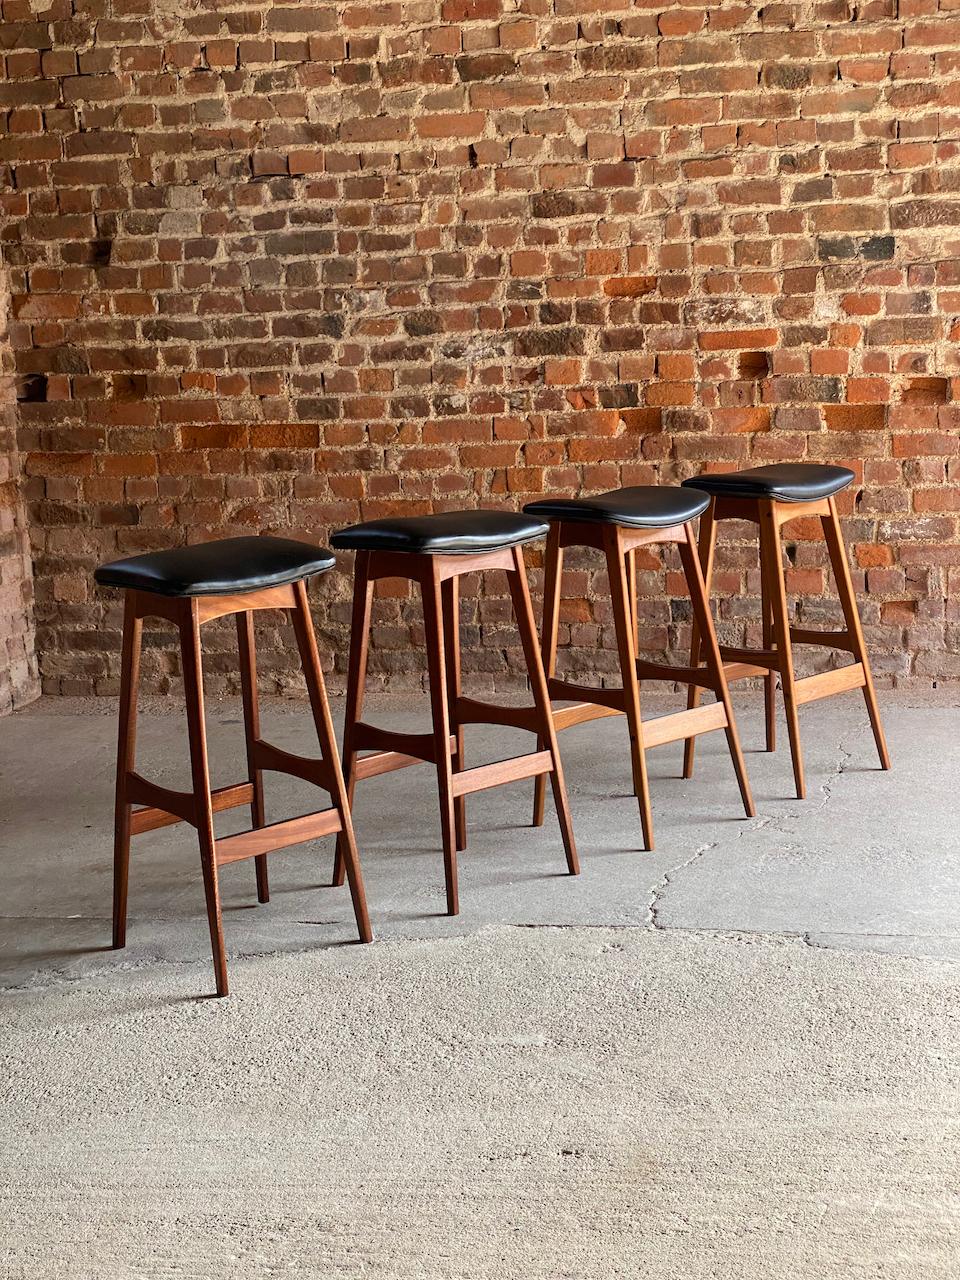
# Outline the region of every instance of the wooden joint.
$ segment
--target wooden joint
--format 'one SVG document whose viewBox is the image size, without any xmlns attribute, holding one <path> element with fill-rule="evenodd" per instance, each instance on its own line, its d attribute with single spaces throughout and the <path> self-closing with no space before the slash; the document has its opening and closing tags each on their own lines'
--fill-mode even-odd
<svg viewBox="0 0 960 1280">
<path fill-rule="evenodd" d="M 461 696 L 456 698 L 452 710 L 451 718 L 457 725 L 476 724 L 501 725 L 535 733 L 542 731 L 542 717 L 536 707 L 510 707 Z"/>
<path fill-rule="evenodd" d="M 856 652 L 856 643 L 851 635 L 845 631 L 829 632 L 809 630 L 791 627 L 790 632 L 791 641 L 795 643 L 821 646 L 843 650 L 852 653 Z"/>
<path fill-rule="evenodd" d="M 436 739 L 432 733 L 411 734 L 397 732 L 380 728 L 360 721 L 353 726 L 351 738 L 351 746 L 354 751 L 372 750 L 406 755 L 423 762 L 436 763 Z"/>
<path fill-rule="evenodd" d="M 333 788 L 333 780 L 327 764 L 324 760 L 310 758 L 287 752 L 267 742 L 258 739 L 251 743 L 252 768 L 271 771 L 294 776 L 332 792 Z"/>
<path fill-rule="evenodd" d="M 170 792 L 155 786 L 135 774 L 127 774 L 126 797 L 128 803 L 145 803 L 148 795 L 154 797 L 154 803 L 145 808 L 135 809 L 131 815 L 131 835 L 139 834 L 186 821 L 196 826 L 195 815 L 191 812 L 190 816 L 170 810 L 159 803 L 161 792 L 168 803 L 171 797 L 180 796 L 193 804 L 193 796 L 188 793 Z M 252 803 L 254 789 L 251 782 L 216 789 L 211 792 L 212 811 L 217 812 Z"/>
<path fill-rule="evenodd" d="M 705 667 L 675 666 L 637 659 L 636 663 L 638 678 L 642 680 L 655 680 L 670 681 L 717 691 L 717 681 L 713 674 Z"/>
<path fill-rule="evenodd" d="M 353 780 L 361 780 L 430 761 L 425 761 L 423 756 L 413 755 L 399 751 L 376 751 L 369 755 L 355 757 L 352 769 Z M 452 754 L 456 749 L 456 737 L 451 735 L 449 739 L 449 748 Z"/>
<path fill-rule="evenodd" d="M 550 676 L 547 681 L 549 697 L 553 700 L 586 702 L 595 705 L 608 708 L 612 711 L 621 713 L 625 712 L 625 694 L 623 688 L 603 688 L 579 685 Z"/>
<path fill-rule="evenodd" d="M 725 663 L 744 664 L 757 668 L 762 672 L 780 669 L 781 657 L 776 649 L 760 650 L 746 649 L 729 646 L 719 646 L 721 657 Z"/>
</svg>

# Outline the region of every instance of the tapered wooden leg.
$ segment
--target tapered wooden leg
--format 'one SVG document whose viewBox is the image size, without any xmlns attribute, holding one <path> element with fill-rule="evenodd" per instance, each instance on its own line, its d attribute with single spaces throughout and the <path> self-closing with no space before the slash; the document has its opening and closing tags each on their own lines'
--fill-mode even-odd
<svg viewBox="0 0 960 1280">
<path fill-rule="evenodd" d="M 749 818 L 756 815 L 732 705 L 700 563 L 696 548 L 692 525 L 688 523 L 685 527 L 688 542 L 679 544 L 679 550 L 690 595 L 694 618 L 699 631 L 701 646 L 707 670 L 713 678 L 715 690 L 725 709 L 727 721 L 725 731 L 739 786 L 745 812 Z"/>
<path fill-rule="evenodd" d="M 215 847 L 204 711 L 199 613 L 196 600 L 184 601 L 180 632 L 187 719 L 192 771 L 193 791 L 209 927 L 218 996 L 226 996 L 229 992 Z"/>
<path fill-rule="evenodd" d="M 546 546 L 544 570 L 544 589 L 541 648 L 543 665 L 547 679 L 555 676 L 564 551 L 561 542 L 561 526 L 555 523 L 550 525 Z M 533 826 L 543 826 L 545 806 L 546 776 L 540 773 L 535 780 Z M 546 743 L 542 737 L 538 737 L 538 750 L 546 750 Z"/>
<path fill-rule="evenodd" d="M 370 552 L 357 552 L 355 563 L 354 587 L 343 740 L 343 771 L 345 778 L 347 801 L 351 814 L 355 787 L 356 751 L 353 745 L 355 724 L 361 719 L 364 702 L 369 644 L 370 625 L 374 583 L 369 574 Z M 339 886 L 344 883 L 345 863 L 344 859 L 345 837 L 341 834 L 337 841 L 332 885 Z"/>
<path fill-rule="evenodd" d="M 425 637 L 433 722 L 446 887 L 447 913 L 454 916 L 459 913 L 457 863 L 457 850 L 453 801 L 447 673 L 443 631 L 443 617 L 441 584 L 431 563 L 432 574 L 421 579 Z"/>
<path fill-rule="evenodd" d="M 456 716 L 457 701 L 461 695 L 460 619 L 459 604 L 459 578 L 453 577 L 444 581 L 441 588 L 446 659 L 448 708 L 453 722 L 456 744 L 452 762 L 453 771 L 461 771 L 465 765 L 464 731 Z M 456 846 L 458 851 L 466 850 L 466 819 L 465 796 L 455 797 L 454 804 Z"/>
<path fill-rule="evenodd" d="M 137 615 L 134 594 L 128 591 L 125 596 L 122 646 L 115 807 L 114 875 L 113 898 L 113 948 L 125 947 L 132 807 L 127 798 L 126 777 L 134 768 L 135 758 L 137 706 L 139 688 L 142 621 Z"/>
<path fill-rule="evenodd" d="M 767 752 L 774 752 L 776 748 L 776 688 L 777 672 L 772 668 L 764 678 L 765 732 L 765 744 Z M 773 606 L 766 587 L 765 575 L 761 575 L 762 644 L 765 650 L 772 650 L 774 643 Z"/>
<path fill-rule="evenodd" d="M 716 538 L 716 522 L 714 516 L 713 500 L 700 519 L 699 544 L 699 559 L 708 605 L 710 598 Z M 687 779 L 692 778 L 695 754 L 696 736 L 691 736 L 685 740 L 682 776 Z M 695 667 L 701 664 L 701 639 L 700 630 L 694 613 L 691 634 L 691 652 L 690 665 Z M 699 705 L 701 692 L 696 686 L 691 686 L 688 692 L 687 707 L 692 709 Z"/>
<path fill-rule="evenodd" d="M 654 847 L 652 818 L 645 755 L 637 673 L 637 660 L 626 570 L 626 557 L 619 528 L 612 527 L 604 531 L 604 539 L 613 613 L 624 694 L 624 704 L 629 730 L 633 773 L 640 810 L 645 850 L 651 851 Z"/>
<path fill-rule="evenodd" d="M 257 683 L 255 637 L 253 611 L 247 609 L 236 616 L 248 775 L 253 789 L 251 808 L 252 827 L 256 829 L 265 826 L 265 808 L 262 770 L 255 767 L 254 756 L 255 744 L 260 738 L 261 731 Z M 257 894 L 259 903 L 269 902 L 269 889 L 267 855 L 261 855 L 255 859 Z"/>
<path fill-rule="evenodd" d="M 366 943 L 373 940 L 349 802 L 343 776 L 309 605 L 305 582 L 301 581 L 293 586 L 297 604 L 291 615 L 317 732 L 322 757 L 330 772 L 332 785 L 331 797 L 342 824 L 340 847 L 351 894 L 360 940 Z"/>
<path fill-rule="evenodd" d="M 771 603 L 773 628 L 777 651 L 792 758 L 797 798 L 805 799 L 805 785 L 803 759 L 799 727 L 788 603 L 784 576 L 782 544 L 775 503 L 769 500 L 761 500 L 759 504 L 761 559 L 765 590 Z"/>
<path fill-rule="evenodd" d="M 854 644 L 854 657 L 862 664 L 865 681 L 863 693 L 875 740 L 882 770 L 890 769 L 890 760 L 883 729 L 867 650 L 864 638 L 848 560 L 835 500 L 831 497 L 829 501 L 830 515 L 822 517 L 821 521 L 848 633 Z"/>
<path fill-rule="evenodd" d="M 513 551 L 514 570 L 506 573 L 535 705 L 539 713 L 542 727 L 538 739 L 551 754 L 553 767 L 550 776 L 566 857 L 568 871 L 572 875 L 579 874 L 580 869 L 554 721 L 541 650 L 537 637 L 522 548 L 516 546 Z"/>
</svg>

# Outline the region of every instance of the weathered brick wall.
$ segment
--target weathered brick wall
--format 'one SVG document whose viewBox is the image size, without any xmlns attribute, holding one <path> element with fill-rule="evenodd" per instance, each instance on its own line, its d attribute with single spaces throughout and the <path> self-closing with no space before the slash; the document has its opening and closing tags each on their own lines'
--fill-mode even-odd
<svg viewBox="0 0 960 1280">
<path fill-rule="evenodd" d="M 650 0 L 354 0 L 315 5 L 180 0 L 4 0 L 2 237 L 12 282 L 30 513 L 39 549 L 36 570 L 45 688 L 73 692 L 115 688 L 118 609 L 90 583 L 98 559 L 225 531 L 291 529 L 320 538 L 359 515 L 525 500 L 546 490 L 595 491 L 622 483 L 673 482 L 700 469 L 795 457 L 850 462 L 859 479 L 844 508 L 879 674 L 900 681 L 960 678 L 960 564 L 956 339 L 960 309 L 960 3 L 956 0 L 834 0 L 709 6 Z M 570 668 L 610 670 L 608 613 L 594 559 L 575 560 L 563 637 Z M 656 652 L 683 646 L 687 612 L 673 573 L 652 555 L 642 563 L 643 642 Z M 755 636 L 757 568 L 746 541 L 726 539 L 717 582 L 727 637 Z M 490 593 L 470 599 L 467 665 L 495 680 L 511 668 L 504 599 Z M 403 596 L 384 596 L 378 668 L 402 677 L 420 668 L 408 634 L 417 612 Z M 792 581 L 807 619 L 827 613 L 823 550 L 792 528 Z M 343 574 L 316 589 L 323 644 L 343 662 L 349 580 Z M 290 680 L 290 648 L 268 633 L 264 661 L 281 688 Z M 169 647 L 151 656 L 148 672 L 160 685 L 175 666 Z"/>
<path fill-rule="evenodd" d="M 35 645 L 31 561 L 26 516 L 22 495 L 22 467 L 16 440 L 15 389 L 13 358 L 7 335 L 9 300 L 5 282 L 0 271 L 0 717 L 38 697 L 39 683 Z"/>
</svg>

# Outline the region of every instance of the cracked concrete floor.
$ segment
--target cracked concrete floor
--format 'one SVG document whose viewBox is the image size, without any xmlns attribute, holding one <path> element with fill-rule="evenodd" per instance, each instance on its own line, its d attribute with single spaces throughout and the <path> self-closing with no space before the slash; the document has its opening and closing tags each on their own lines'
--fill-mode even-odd
<svg viewBox="0 0 960 1280">
<path fill-rule="evenodd" d="M 183 827 L 142 836 L 134 845 L 128 950 L 108 951 L 113 707 L 45 700 L 0 725 L 0 846 L 4 891 L 0 920 L 0 1197 L 2 1277 L 262 1276 L 507 1277 L 955 1276 L 959 1236 L 957 1185 L 960 852 L 954 817 L 960 758 L 956 699 L 883 699 L 895 771 L 880 774 L 861 704 L 853 695 L 803 708 L 809 800 L 790 800 L 789 755 L 757 752 L 762 718 L 750 694 L 737 698 L 759 817 L 743 821 L 721 734 L 700 739 L 697 777 L 678 779 L 679 746 L 649 754 L 658 850 L 641 853 L 622 723 L 607 720 L 566 732 L 562 742 L 584 874 L 566 877 L 555 821 L 529 828 L 530 783 L 470 799 L 470 848 L 461 858 L 461 917 L 443 917 L 442 871 L 430 767 L 372 780 L 359 789 L 355 815 L 377 945 L 356 947 L 347 892 L 328 888 L 329 841 L 271 857 L 272 903 L 256 908 L 251 865 L 223 871 L 232 999 L 208 1001 L 211 974 L 195 846 Z M 143 722 L 139 768 L 164 785 L 186 784 L 183 728 L 171 705 Z M 238 708 L 212 704 L 209 719 L 216 784 L 242 776 Z M 310 751 L 311 725 L 301 704 L 266 704 L 265 727 L 278 746 Z M 314 807 L 307 787 L 271 776 L 267 798 L 271 819 Z M 509 731 L 477 729 L 467 737 L 473 763 L 514 750 Z M 385 723 L 411 728 L 418 718 L 391 704 Z"/>
</svg>

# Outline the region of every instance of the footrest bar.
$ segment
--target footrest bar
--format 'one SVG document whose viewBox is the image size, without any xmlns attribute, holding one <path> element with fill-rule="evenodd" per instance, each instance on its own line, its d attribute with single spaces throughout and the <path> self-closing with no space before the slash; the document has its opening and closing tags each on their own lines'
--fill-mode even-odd
<svg viewBox="0 0 960 1280">
<path fill-rule="evenodd" d="M 718 701 L 648 720 L 642 723 L 644 748 L 658 746 L 726 727 L 728 722 L 723 703 Z"/>
<path fill-rule="evenodd" d="M 769 675 L 772 668 L 761 667 L 751 663 L 741 662 L 724 662 L 724 669 L 725 677 L 728 683 L 738 680 L 758 676 L 765 677 Z"/>
<path fill-rule="evenodd" d="M 216 861 L 219 866 L 254 857 L 283 848 L 340 832 L 342 826 L 339 812 L 335 809 L 328 809 L 219 839 L 215 843 Z"/>
<path fill-rule="evenodd" d="M 540 751 L 454 773 L 452 780 L 452 795 L 456 797 L 552 771 L 553 761 L 549 751 Z"/>
<path fill-rule="evenodd" d="M 867 683 L 862 663 L 856 663 L 844 667 L 797 680 L 795 684 L 796 700 L 798 704 L 803 704 L 846 691 L 863 687 Z"/>
<path fill-rule="evenodd" d="M 613 707 L 603 706 L 590 702 L 581 702 L 570 706 L 560 707 L 554 707 L 553 714 L 555 729 L 559 730 L 579 724 L 602 718 L 606 718 L 623 714 L 621 710 Z"/>
<path fill-rule="evenodd" d="M 135 835 L 186 821 L 195 826 L 195 817 L 192 811 L 190 816 L 176 813 L 157 804 L 145 808 L 135 809 L 131 815 L 131 834 Z M 253 785 L 248 782 L 216 789 L 211 794 L 213 811 L 218 812 L 253 802 Z M 155 796 L 163 795 L 168 799 L 173 796 L 185 798 L 193 806 L 193 796 L 188 793 L 171 792 L 149 783 L 138 775 L 130 774 L 127 783 L 127 797 L 133 804 L 145 801 L 148 794 Z"/>
</svg>

